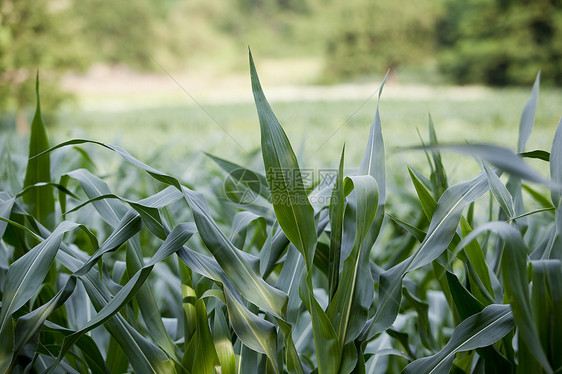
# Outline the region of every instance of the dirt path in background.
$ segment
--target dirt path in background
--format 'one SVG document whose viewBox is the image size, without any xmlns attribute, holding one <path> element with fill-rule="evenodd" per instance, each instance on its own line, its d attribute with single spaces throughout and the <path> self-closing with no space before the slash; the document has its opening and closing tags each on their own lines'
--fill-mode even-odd
<svg viewBox="0 0 562 374">
<path fill-rule="evenodd" d="M 137 73 L 125 67 L 109 67 L 97 64 L 86 75 L 67 74 L 62 81 L 63 88 L 78 95 L 84 105 L 94 102 L 98 105 L 107 106 L 137 106 L 174 104 L 197 101 L 203 102 L 224 103 L 249 102 L 253 100 L 248 73 L 223 73 L 208 69 L 199 69 L 195 72 L 174 73 L 170 76 L 165 73 Z M 274 61 L 265 61 L 260 68 L 260 77 L 268 99 L 274 101 L 362 100 L 376 97 L 380 82 L 373 82 L 331 85 L 325 86 L 309 84 L 319 68 L 315 61 L 306 62 L 300 61 L 295 63 Z M 489 92 L 486 88 L 477 86 L 463 87 L 405 84 L 391 80 L 384 88 L 384 97 L 388 99 L 415 100 L 432 99 L 463 100 L 480 99 Z"/>
</svg>

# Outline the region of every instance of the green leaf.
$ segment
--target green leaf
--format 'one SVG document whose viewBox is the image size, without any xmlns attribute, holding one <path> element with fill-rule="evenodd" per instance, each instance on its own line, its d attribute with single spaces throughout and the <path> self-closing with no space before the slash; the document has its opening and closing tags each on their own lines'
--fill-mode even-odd
<svg viewBox="0 0 562 374">
<path fill-rule="evenodd" d="M 491 170 L 486 164 L 483 164 L 484 169 L 488 178 L 488 181 L 490 185 L 490 189 L 501 208 L 502 208 L 509 218 L 515 217 L 515 211 L 513 199 L 510 193 L 505 186 L 501 181 L 496 173 Z"/>
<path fill-rule="evenodd" d="M 519 231 L 505 222 L 489 222 L 478 227 L 459 244 L 459 247 L 475 239 L 477 235 L 488 230 L 492 231 L 500 236 L 506 245 L 502 255 L 501 268 L 502 276 L 507 296 L 512 308 L 514 319 L 519 330 L 520 341 L 524 343 L 532 355 L 548 373 L 552 373 L 552 369 L 540 342 L 537 329 L 533 319 L 527 276 L 527 259 L 528 249 Z"/>
<path fill-rule="evenodd" d="M 434 146 L 418 147 L 412 147 L 409 149 L 440 149 L 452 151 L 463 154 L 471 155 L 486 161 L 503 171 L 517 177 L 537 183 L 548 185 L 550 183 L 522 160 L 523 159 L 508 149 L 503 147 L 487 144 L 482 144 L 473 143 L 469 144 L 442 144 Z"/>
<path fill-rule="evenodd" d="M 325 374 L 338 373 L 340 366 L 340 362 L 342 353 L 336 332 L 329 318 L 313 295 L 311 273 L 304 274 L 300 282 L 299 291 L 300 297 L 311 316 L 312 320 L 312 328 L 318 368 L 318 374 Z"/>
<path fill-rule="evenodd" d="M 196 224 L 201 237 L 206 246 L 211 252 L 226 274 L 242 295 L 246 299 L 276 316 L 284 318 L 287 300 L 286 294 L 270 285 L 260 276 L 258 258 L 240 250 L 233 245 L 220 230 L 211 216 L 203 196 L 200 193 L 183 188 L 184 195 L 193 212 Z"/>
<path fill-rule="evenodd" d="M 448 246 L 455 235 L 464 207 L 477 199 L 485 193 L 488 187 L 485 175 L 482 173 L 472 180 L 453 186 L 446 190 L 440 199 L 431 220 L 427 234 L 420 246 L 414 254 L 402 262 L 381 274 L 379 284 L 379 301 L 375 316 L 369 321 L 362 334 L 363 337 L 371 337 L 391 326 L 397 316 L 401 299 L 402 280 L 407 272 L 412 271 L 430 263 L 437 258 Z"/>
<path fill-rule="evenodd" d="M 12 314 L 25 304 L 39 289 L 53 262 L 61 244 L 63 236 L 66 232 L 79 228 L 89 233 L 85 227 L 71 222 L 65 221 L 58 225 L 51 235 L 13 263 L 9 268 L 5 279 L 2 296 L 2 308 L 0 312 L 0 343 L 0 371 L 4 371 L 10 363 L 12 354 L 14 347 L 13 335 Z M 90 238 L 94 246 L 98 246 L 96 240 L 90 232 Z"/>
<path fill-rule="evenodd" d="M 152 257 L 127 283 L 109 302 L 105 304 L 101 310 L 83 327 L 79 330 L 65 338 L 59 355 L 60 360 L 70 348 L 82 335 L 105 322 L 117 313 L 125 305 L 131 300 L 147 278 L 155 264 L 163 260 L 180 249 L 185 243 L 196 231 L 193 223 L 184 223 L 175 227 L 158 250 Z M 81 270 L 88 267 L 89 260 L 77 271 L 73 273 L 78 276 L 86 274 Z"/>
<path fill-rule="evenodd" d="M 286 134 L 275 116 L 263 92 L 256 70 L 252 56 L 250 51 L 250 64 L 252 87 L 260 124 L 261 134 L 262 153 L 268 182 L 270 188 L 273 206 L 278 221 L 285 234 L 305 258 L 307 269 L 311 269 L 317 240 L 313 209 L 306 194 L 298 162 Z"/>
<path fill-rule="evenodd" d="M 538 99 L 541 73 L 539 71 L 535 80 L 532 90 L 531 94 L 525 106 L 521 116 L 519 132 L 518 145 L 517 149 L 519 153 L 523 152 L 526 144 L 530 136 L 535 117 L 537 102 L 538 104 Z"/>
<path fill-rule="evenodd" d="M 551 196 L 552 202 L 555 207 L 559 207 L 562 195 L 562 191 L 559 186 L 562 186 L 562 118 L 557 127 L 554 137 L 551 152 L 550 169 L 550 173 L 552 182 L 551 191 Z"/>
<path fill-rule="evenodd" d="M 440 152 L 436 151 L 432 151 L 432 155 L 434 167 L 432 171 L 431 177 L 434 188 L 434 195 L 437 200 L 448 187 L 448 183 Z M 438 141 L 435 130 L 433 121 L 431 115 L 429 115 L 428 125 L 429 129 L 429 133 L 430 145 L 437 145 Z"/>
<path fill-rule="evenodd" d="M 344 262 L 337 291 L 328 309 L 328 314 L 336 330 L 342 350 L 345 343 L 349 343 L 355 339 L 361 331 L 367 318 L 369 309 L 372 303 L 374 286 L 369 264 L 369 258 L 370 246 L 364 245 L 364 240 L 375 218 L 379 201 L 379 193 L 377 184 L 374 178 L 368 175 L 352 176 L 345 179 L 345 191 L 349 190 L 349 185 L 354 189 L 349 198 L 347 209 L 352 208 L 355 213 L 355 237 L 352 251 Z"/>
<path fill-rule="evenodd" d="M 298 292 L 299 288 L 299 283 L 305 270 L 304 258 L 291 243 L 287 250 L 287 254 L 280 274 L 276 284 L 276 287 L 287 293 L 289 298 L 287 306 L 286 321 L 290 323 L 296 323 L 299 315 L 299 310 L 301 307 L 301 303 Z"/>
<path fill-rule="evenodd" d="M 270 361 L 273 365 L 277 374 L 279 370 L 277 363 L 277 341 L 275 327 L 272 323 L 265 320 L 259 317 L 246 308 L 234 295 L 229 292 L 228 288 L 225 288 L 224 296 L 226 305 L 228 309 L 230 320 L 233 328 L 237 335 L 247 347 L 259 353 L 266 354 Z"/>
<path fill-rule="evenodd" d="M 520 152 L 519 155 L 525 158 L 529 158 L 538 159 L 548 162 L 550 161 L 550 153 L 546 151 L 542 150 L 533 150 L 535 151 L 524 152 Z"/>
<path fill-rule="evenodd" d="M 416 311 L 418 317 L 417 320 L 419 334 L 423 344 L 426 348 L 431 349 L 435 349 L 437 345 L 432 333 L 428 315 L 429 305 L 421 300 L 410 292 L 407 287 L 403 287 L 404 295 L 408 302 L 413 306 Z M 404 348 L 409 351 L 410 349 L 408 344 L 403 344 Z M 389 329 L 387 332 L 391 330 Z"/>
<path fill-rule="evenodd" d="M 197 319 L 197 327 L 196 331 L 197 341 L 197 349 L 194 364 L 192 370 L 193 373 L 209 374 L 215 374 L 215 371 L 220 365 L 219 359 L 217 355 L 209 327 L 208 322 L 206 309 L 204 300 L 200 299 L 195 304 Z"/>
<path fill-rule="evenodd" d="M 532 281 L 533 283 L 531 300 L 534 319 L 542 346 L 550 359 L 553 369 L 557 372 L 562 366 L 562 358 L 558 353 L 562 343 L 562 316 L 560 312 L 562 305 L 562 290 L 559 285 L 562 284 L 562 264 L 560 260 L 542 260 L 538 261 L 532 261 Z"/>
<path fill-rule="evenodd" d="M 123 218 L 112 233 L 101 246 L 76 274 L 78 276 L 86 274 L 104 254 L 113 251 L 117 249 L 140 230 L 142 226 L 140 216 L 134 211 L 130 210 Z"/>
<path fill-rule="evenodd" d="M 44 152 L 49 152 L 62 147 L 75 144 L 90 143 L 97 144 L 114 151 L 131 164 L 149 173 L 152 177 L 161 182 L 172 186 L 181 191 L 188 204 L 192 210 L 199 233 L 205 244 L 215 257 L 227 276 L 232 280 L 244 298 L 277 316 L 283 317 L 286 306 L 287 298 L 285 294 L 271 286 L 260 277 L 259 272 L 258 258 L 240 250 L 231 243 L 218 227 L 210 213 L 203 195 L 182 186 L 180 182 L 175 178 L 159 171 L 141 162 L 120 147 L 82 139 L 76 139 L 59 144 Z M 104 207 L 108 215 L 115 214 L 110 208 Z"/>
<path fill-rule="evenodd" d="M 330 238 L 329 267 L 328 273 L 329 275 L 329 294 L 331 300 L 333 298 L 338 286 L 339 278 L 340 261 L 342 240 L 343 220 L 345 199 L 344 194 L 343 171 L 344 161 L 345 145 L 342 151 L 338 170 L 330 201 L 329 211 L 330 229 L 331 227 Z"/>
<path fill-rule="evenodd" d="M 493 301 L 494 292 L 490 275 L 490 272 L 482 249 L 479 243 L 475 240 L 465 246 L 464 251 L 469 262 L 468 267 L 474 269 L 474 277 L 470 277 L 471 281 L 479 282 L 478 286 L 482 287 L 477 287 L 481 295 L 481 300 L 486 305 Z M 463 216 L 461 219 L 461 230 L 464 237 L 465 237 L 473 230 Z"/>
<path fill-rule="evenodd" d="M 214 308 L 214 315 L 213 340 L 215 348 L 221 367 L 221 374 L 236 374 L 236 364 L 233 345 L 230 339 L 230 332 L 223 312 L 221 308 Z"/>
<path fill-rule="evenodd" d="M 109 369 L 105 363 L 102 355 L 95 341 L 89 335 L 83 335 L 76 343 L 76 347 L 78 347 L 84 357 L 86 364 L 93 374 L 102 374 L 115 373 L 115 371 Z M 52 331 L 66 336 L 74 332 L 74 331 L 60 326 L 48 321 L 45 321 L 45 331 Z"/>
<path fill-rule="evenodd" d="M 51 182 L 50 171 L 50 157 L 47 155 L 35 158 L 33 157 L 48 149 L 49 145 L 45 126 L 42 120 L 39 96 L 39 76 L 37 71 L 35 92 L 37 101 L 36 111 L 32 120 L 29 149 L 29 156 L 24 183 L 24 188 L 43 182 L 47 183 Z M 53 228 L 55 220 L 54 214 L 55 210 L 54 197 L 51 189 L 39 188 L 34 188 L 28 193 L 24 194 L 23 198 L 25 203 L 30 205 L 32 213 L 37 220 L 49 228 Z"/>
<path fill-rule="evenodd" d="M 421 175 L 414 169 L 409 167 L 408 169 L 409 173 L 423 210 L 426 216 L 429 220 L 432 217 L 436 207 L 437 207 L 437 201 L 433 197 L 429 191 L 421 181 Z"/>
<path fill-rule="evenodd" d="M 513 318 L 510 307 L 505 305 L 493 304 L 462 322 L 455 330 L 449 341 L 442 350 L 435 355 L 419 359 L 409 364 L 403 371 L 404 374 L 414 373 L 418 374 L 423 373 L 430 373 L 434 374 L 441 373 L 448 374 L 451 367 L 456 353 L 473 350 L 477 348 L 489 346 L 499 340 L 512 330 L 514 325 Z"/>
</svg>

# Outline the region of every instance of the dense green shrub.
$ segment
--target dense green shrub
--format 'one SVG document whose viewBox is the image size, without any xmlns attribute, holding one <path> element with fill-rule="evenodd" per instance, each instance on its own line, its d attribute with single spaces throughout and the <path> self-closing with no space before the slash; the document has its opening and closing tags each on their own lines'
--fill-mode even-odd
<svg viewBox="0 0 562 374">
<path fill-rule="evenodd" d="M 406 5 L 402 2 L 390 1 L 382 1 L 374 2 L 359 0 L 354 0 L 341 3 L 333 8 L 330 13 L 334 27 L 329 31 L 325 55 L 325 79 L 329 81 L 336 81 L 376 73 L 383 73 L 398 66 L 407 65 L 419 65 L 431 55 L 434 48 L 434 23 L 440 8 L 439 3 L 431 1 L 422 1 Z"/>
<path fill-rule="evenodd" d="M 442 70 L 459 83 L 482 83 L 499 86 L 512 84 L 519 85 L 529 85 L 534 72 L 541 69 L 545 75 L 544 83 L 562 85 L 562 67 L 559 62 L 562 56 L 562 5 L 558 0 L 536 1 L 471 0 L 462 2 L 448 1 L 447 10 L 438 24 L 437 33 L 441 51 L 440 61 Z"/>
</svg>

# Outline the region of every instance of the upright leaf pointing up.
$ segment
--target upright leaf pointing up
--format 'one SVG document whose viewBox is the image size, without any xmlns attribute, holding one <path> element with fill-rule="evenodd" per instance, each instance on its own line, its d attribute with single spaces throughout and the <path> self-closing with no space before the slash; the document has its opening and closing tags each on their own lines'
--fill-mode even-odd
<svg viewBox="0 0 562 374">
<path fill-rule="evenodd" d="M 39 95 L 39 78 L 37 73 L 36 82 L 36 94 L 37 104 L 31 127 L 29 151 L 29 158 L 24 183 L 24 188 L 42 182 L 50 182 L 50 155 L 48 154 L 36 158 L 32 158 L 50 147 L 49 146 L 47 135 L 44 124 L 42 120 Z M 54 227 L 54 198 L 51 188 L 35 188 L 29 193 L 24 195 L 24 201 L 31 206 L 32 211 L 35 217 L 44 225 L 51 229 Z"/>
<path fill-rule="evenodd" d="M 266 99 L 259 80 L 252 56 L 250 51 L 250 63 L 252 88 L 260 122 L 262 153 L 268 182 L 270 187 L 273 206 L 278 221 L 285 234 L 305 258 L 308 270 L 312 265 L 317 238 L 314 217 L 314 211 L 307 197 L 297 159 L 286 135 Z"/>
</svg>

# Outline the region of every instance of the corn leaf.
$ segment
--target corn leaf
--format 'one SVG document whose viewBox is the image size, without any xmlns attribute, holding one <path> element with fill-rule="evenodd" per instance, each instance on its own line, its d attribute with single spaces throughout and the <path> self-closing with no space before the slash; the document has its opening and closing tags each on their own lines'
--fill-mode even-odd
<svg viewBox="0 0 562 374">
<path fill-rule="evenodd" d="M 412 373 L 430 373 L 434 374 L 443 373 L 449 373 L 456 353 L 472 350 L 477 348 L 489 346 L 499 340 L 512 330 L 514 325 L 513 318 L 510 307 L 505 305 L 493 304 L 462 322 L 455 330 L 449 341 L 442 350 L 435 355 L 419 359 L 411 363 L 404 369 L 403 373 L 407 374 Z"/>
</svg>

